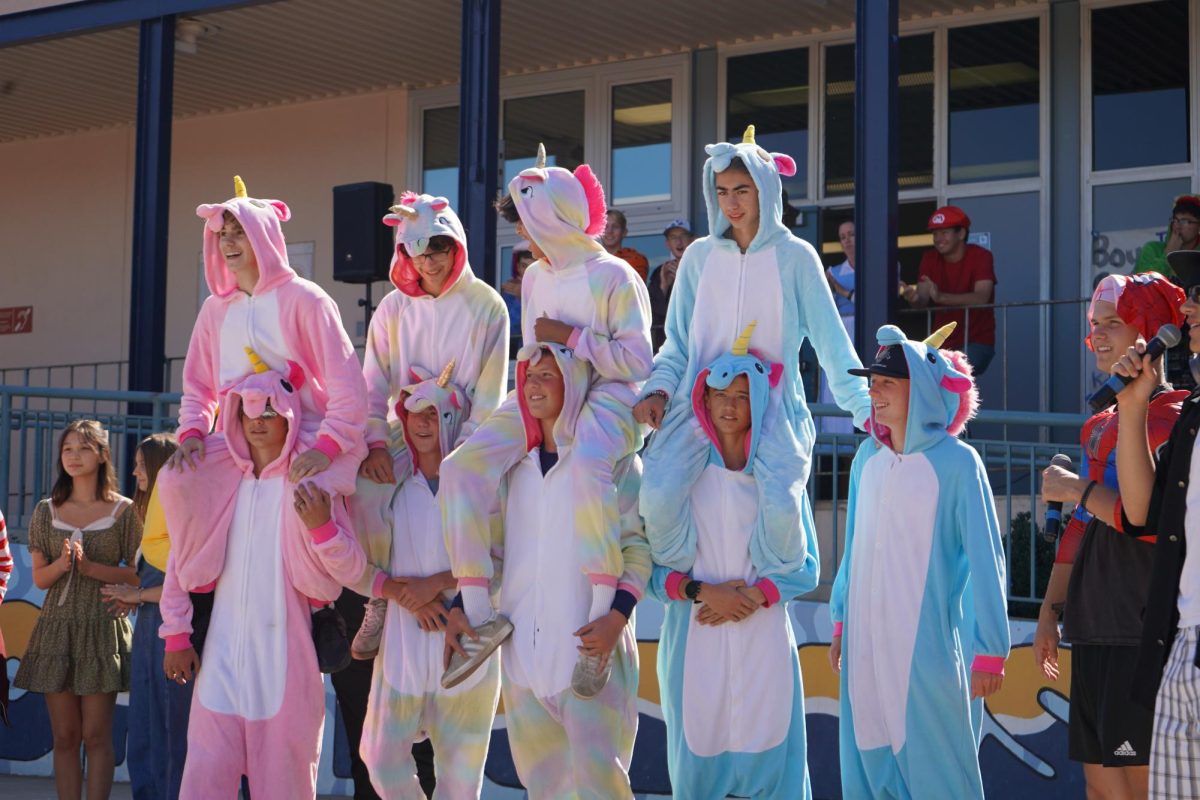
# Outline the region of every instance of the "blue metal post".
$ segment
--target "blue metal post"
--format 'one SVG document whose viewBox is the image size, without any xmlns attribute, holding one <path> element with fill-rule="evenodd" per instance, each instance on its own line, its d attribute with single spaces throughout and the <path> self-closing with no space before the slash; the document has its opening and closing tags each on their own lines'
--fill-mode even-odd
<svg viewBox="0 0 1200 800">
<path fill-rule="evenodd" d="M 858 280 L 856 294 L 855 341 L 865 362 L 874 353 L 876 329 L 895 320 L 898 273 L 896 250 L 898 227 L 897 181 L 898 149 L 898 0 L 856 0 L 855 177 L 855 213 Z"/>
<path fill-rule="evenodd" d="M 495 255 L 496 215 L 491 206 L 497 195 L 499 138 L 499 65 L 501 6 L 500 0 L 462 0 L 462 24 L 460 86 L 459 214 L 466 231 L 468 249 L 474 269 L 484 282 L 497 287 L 497 268 Z"/>
</svg>

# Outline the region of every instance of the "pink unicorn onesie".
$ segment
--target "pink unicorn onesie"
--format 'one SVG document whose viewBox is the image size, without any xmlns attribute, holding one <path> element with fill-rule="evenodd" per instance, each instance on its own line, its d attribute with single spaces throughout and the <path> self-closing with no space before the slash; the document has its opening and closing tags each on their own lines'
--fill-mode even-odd
<svg viewBox="0 0 1200 800">
<path fill-rule="evenodd" d="M 595 378 L 576 422 L 576 535 L 583 541 L 581 568 L 593 585 L 593 611 L 608 611 L 624 567 L 619 542 L 619 517 L 614 471 L 618 462 L 641 449 L 643 431 L 633 420 L 631 408 L 652 368 L 649 295 L 646 285 L 626 262 L 607 253 L 595 237 L 603 230 L 607 214 L 602 186 L 586 163 L 573 172 L 546 164 L 545 150 L 540 145 L 536 165 L 515 177 L 507 186 L 519 221 L 539 258 L 526 270 L 522 284 L 522 337 L 526 348 L 540 342 L 564 345 L 593 369 Z M 492 573 L 491 532 L 486 512 L 505 475 L 524 458 L 530 447 L 516 397 L 512 395 L 449 459 L 443 468 L 443 522 L 453 573 L 459 581 L 468 622 L 477 628 L 495 616 L 486 593 Z M 483 649 L 489 653 L 496 642 L 488 641 Z"/>
<path fill-rule="evenodd" d="M 254 798 L 314 798 L 325 710 L 324 690 L 312 636 L 311 606 L 334 601 L 344 584 L 361 574 L 366 559 L 350 530 L 342 502 L 333 502 L 326 522 L 308 530 L 298 514 L 306 512 L 302 497 L 313 490 L 311 482 L 298 492 L 287 476 L 290 465 L 301 452 L 303 375 L 295 369 L 288 378 L 259 364 L 258 371 L 231 388 L 222 399 L 223 431 L 209 436 L 209 459 L 220 453 L 223 469 L 185 475 L 189 508 L 202 509 L 213 524 L 203 531 L 172 529 L 172 544 L 162 598 L 160 636 L 166 640 L 168 677 L 185 682 L 199 666 L 188 731 L 188 752 L 180 798 L 236 797 L 241 775 L 246 775 Z M 202 666 L 191 651 L 192 607 L 188 591 L 215 591 Z M 274 429 L 276 438 L 265 446 L 262 439 Z M 185 668 L 174 667 L 178 654 L 187 662 Z M 280 431 L 279 416 L 286 422 L 286 432 Z"/>
<path fill-rule="evenodd" d="M 362 436 L 366 421 L 365 387 L 355 351 L 344 329 L 337 305 L 318 285 L 298 276 L 289 265 L 280 222 L 290 219 L 290 211 L 282 201 L 250 198 L 240 177 L 235 177 L 235 196 L 223 203 L 199 205 L 196 214 L 205 220 L 203 244 L 205 275 L 211 295 L 204 302 L 193 330 L 183 370 L 183 392 L 178 425 L 180 445 L 190 454 L 214 427 L 220 431 L 223 423 L 215 415 L 222 391 L 249 372 L 243 348 L 250 347 L 271 367 L 285 372 L 293 362 L 309 377 L 298 397 L 305 412 L 299 438 L 304 454 L 295 467 L 294 480 L 316 476 L 316 483 L 329 492 L 345 495 L 354 492 L 356 470 L 367 452 Z M 160 493 L 173 537 L 183 524 L 207 525 L 202 514 L 194 522 L 171 514 L 172 469 L 163 473 Z M 200 471 L 225 468 L 202 457 L 196 467 Z"/>
<path fill-rule="evenodd" d="M 445 198 L 405 192 L 383 221 L 396 229 L 390 279 L 396 288 L 385 297 L 371 319 L 363 367 L 367 390 L 368 416 L 366 437 L 370 450 L 388 453 L 391 473 L 370 468 L 372 457 L 364 464 L 351 505 L 355 530 L 370 560 L 364 575 L 349 588 L 379 601 L 368 608 L 362 631 L 371 645 L 359 655 L 373 655 L 382 628 L 380 591 L 391 560 L 391 500 L 398 486 L 412 473 L 412 462 L 400 422 L 404 386 L 418 383 L 417 370 L 430 371 L 453 361 L 455 378 L 471 408 L 443 455 L 460 445 L 501 403 L 507 384 L 509 323 L 506 306 L 497 291 L 474 275 L 468 260 L 466 237 L 459 219 Z"/>
</svg>

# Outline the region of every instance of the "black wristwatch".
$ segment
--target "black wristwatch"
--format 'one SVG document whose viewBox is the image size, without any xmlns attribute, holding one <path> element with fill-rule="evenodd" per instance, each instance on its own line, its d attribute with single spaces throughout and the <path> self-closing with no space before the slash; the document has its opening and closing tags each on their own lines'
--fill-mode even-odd
<svg viewBox="0 0 1200 800">
<path fill-rule="evenodd" d="M 693 601 L 698 600 L 698 595 L 703 584 L 701 581 L 692 579 L 684 586 L 683 593 L 686 599 Z"/>
</svg>

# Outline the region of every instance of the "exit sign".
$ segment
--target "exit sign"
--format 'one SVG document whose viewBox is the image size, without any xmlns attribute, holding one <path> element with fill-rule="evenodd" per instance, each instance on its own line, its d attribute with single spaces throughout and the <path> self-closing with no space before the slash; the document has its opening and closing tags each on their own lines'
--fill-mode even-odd
<svg viewBox="0 0 1200 800">
<path fill-rule="evenodd" d="M 7 334 L 17 334 L 32 332 L 33 310 L 32 306 L 15 307 L 0 308 L 0 335 Z"/>
</svg>

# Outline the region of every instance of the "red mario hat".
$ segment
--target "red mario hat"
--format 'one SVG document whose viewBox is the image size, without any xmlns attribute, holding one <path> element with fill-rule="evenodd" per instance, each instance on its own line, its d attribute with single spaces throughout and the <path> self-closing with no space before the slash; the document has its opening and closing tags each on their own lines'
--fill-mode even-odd
<svg viewBox="0 0 1200 800">
<path fill-rule="evenodd" d="M 932 231 L 941 229 L 961 227 L 969 228 L 971 224 L 969 217 L 963 210 L 955 206 L 944 206 L 937 209 L 929 219 L 927 225 L 927 230 Z"/>
</svg>

